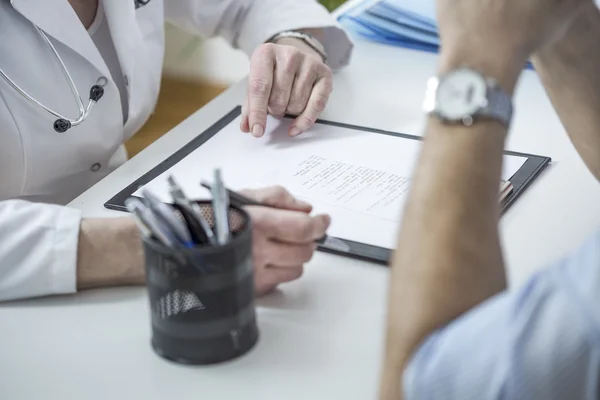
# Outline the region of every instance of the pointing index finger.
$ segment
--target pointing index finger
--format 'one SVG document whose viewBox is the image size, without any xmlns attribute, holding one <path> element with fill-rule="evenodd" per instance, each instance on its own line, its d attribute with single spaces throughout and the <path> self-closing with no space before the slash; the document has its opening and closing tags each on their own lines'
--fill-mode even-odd
<svg viewBox="0 0 600 400">
<path fill-rule="evenodd" d="M 268 110 L 268 104 L 273 84 L 274 66 L 275 68 L 273 45 L 267 44 L 257 49 L 251 58 L 248 87 L 248 119 L 250 131 L 254 136 L 259 137 L 263 135 L 265 130 Z"/>
</svg>

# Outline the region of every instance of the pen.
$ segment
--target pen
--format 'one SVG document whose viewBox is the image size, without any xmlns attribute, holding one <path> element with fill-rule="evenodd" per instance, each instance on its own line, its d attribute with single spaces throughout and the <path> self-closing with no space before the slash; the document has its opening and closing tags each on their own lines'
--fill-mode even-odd
<svg viewBox="0 0 600 400">
<path fill-rule="evenodd" d="M 162 227 L 155 219 L 151 212 L 146 206 L 146 205 L 136 198 L 129 198 L 124 202 L 127 209 L 133 216 L 135 221 L 143 236 L 148 237 L 153 237 L 166 246 L 172 246 L 173 242 L 172 240 Z"/>
<path fill-rule="evenodd" d="M 501 187 L 500 190 L 500 203 L 501 203 L 508 197 L 510 193 L 512 193 L 514 187 L 510 181 L 502 181 Z"/>
<path fill-rule="evenodd" d="M 142 193 L 149 203 L 152 211 L 174 234 L 177 239 L 186 247 L 190 248 L 194 246 L 190 233 L 186 225 L 175 216 L 175 210 L 170 206 L 162 202 L 147 189 L 144 189 Z"/>
<path fill-rule="evenodd" d="M 161 223 L 147 206 L 143 202 L 136 198 L 130 198 L 125 201 L 126 207 L 132 214 L 141 232 L 142 236 L 147 237 L 153 237 L 164 245 L 178 250 L 179 248 L 176 241 L 171 237 L 167 228 Z M 198 267 L 192 260 L 188 260 L 186 256 L 181 251 L 175 251 L 174 255 L 177 261 L 182 265 L 189 264 L 194 265 L 197 269 Z"/>
<path fill-rule="evenodd" d="M 140 204 L 139 200 L 133 198 L 125 199 L 125 205 L 127 209 L 131 214 L 141 234 L 145 238 L 149 238 L 153 236 L 152 232 L 145 223 L 141 220 L 140 215 Z"/>
<path fill-rule="evenodd" d="M 189 264 L 202 272 L 207 272 L 203 265 L 197 260 L 182 250 L 195 247 L 190 234 L 185 224 L 176 217 L 172 208 L 159 200 L 148 190 L 144 188 L 143 194 L 150 207 L 146 207 L 144 218 L 157 228 L 158 231 L 171 233 L 171 235 L 166 234 L 168 241 L 162 243 L 174 249 L 180 263 L 184 264 Z"/>
<path fill-rule="evenodd" d="M 326 235 L 315 241 L 316 243 L 340 252 L 350 252 L 350 246 L 342 240 L 328 235 Z M 245 206 L 256 206 L 272 208 L 278 208 L 255 201 L 241 194 L 229 189 L 226 189 L 227 192 L 232 203 L 233 203 L 240 207 Z M 211 185 L 205 181 L 201 181 L 200 185 L 209 190 L 212 190 Z"/>
<path fill-rule="evenodd" d="M 228 216 L 229 204 L 229 197 L 223 183 L 220 169 L 216 169 L 214 172 L 214 180 L 215 182 L 211 189 L 213 200 L 213 210 L 215 218 L 215 223 L 217 230 L 217 237 L 219 244 L 223 245 L 228 242 L 230 237 Z"/>
<path fill-rule="evenodd" d="M 186 219 L 190 231 L 195 230 L 198 241 L 203 235 L 212 246 L 218 244 L 213 231 L 206 219 L 203 215 L 200 206 L 196 203 L 189 200 L 179 185 L 178 185 L 173 176 L 169 176 L 167 179 L 170 193 L 175 203 L 187 212 L 190 216 L 195 218 Z"/>
</svg>

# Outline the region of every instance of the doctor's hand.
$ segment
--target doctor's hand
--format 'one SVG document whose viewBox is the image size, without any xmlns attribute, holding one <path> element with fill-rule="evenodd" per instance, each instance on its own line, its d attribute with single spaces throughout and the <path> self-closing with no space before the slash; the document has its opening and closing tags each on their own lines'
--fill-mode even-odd
<svg viewBox="0 0 600 400">
<path fill-rule="evenodd" d="M 281 187 L 272 187 L 259 190 L 249 190 L 241 192 L 246 196 L 266 205 L 272 206 L 277 208 L 251 206 L 246 208 L 252 219 L 253 233 L 253 259 L 255 287 L 257 295 L 263 295 L 273 290 L 280 284 L 298 279 L 303 274 L 303 264 L 309 261 L 316 249 L 315 240 L 322 238 L 330 224 L 330 217 L 326 215 L 310 216 L 312 206 L 295 198 L 291 194 Z"/>
<path fill-rule="evenodd" d="M 332 89 L 332 71 L 323 61 L 320 55 L 301 40 L 293 38 L 282 38 L 277 44 L 267 43 L 258 48 L 251 57 L 247 96 L 242 111 L 241 131 L 260 137 L 264 134 L 266 127 L 267 113 L 277 117 L 282 117 L 287 113 L 297 116 L 291 126 L 289 132 L 289 136 L 295 136 L 309 129 L 315 122 L 325 107 Z"/>
</svg>

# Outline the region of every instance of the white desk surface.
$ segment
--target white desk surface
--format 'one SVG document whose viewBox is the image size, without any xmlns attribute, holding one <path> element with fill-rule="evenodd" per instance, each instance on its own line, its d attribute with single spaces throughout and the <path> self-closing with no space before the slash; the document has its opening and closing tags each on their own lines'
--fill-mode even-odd
<svg viewBox="0 0 600 400">
<path fill-rule="evenodd" d="M 387 268 L 319 253 L 308 266 L 304 277 L 299 281 L 283 286 L 280 291 L 259 301 L 260 342 L 249 354 L 235 361 L 212 367 L 185 367 L 168 363 L 154 354 L 149 345 L 150 331 L 145 292 L 142 288 L 111 289 L 86 292 L 73 296 L 18 302 L 0 306 L 0 399 L 233 399 L 280 400 L 331 399 L 375 399 L 381 357 L 388 272 Z M 512 283 L 520 283 L 537 268 L 575 247 L 600 224 L 600 188 L 578 158 L 533 72 L 525 72 L 516 95 L 516 116 L 507 149 L 552 156 L 554 162 L 503 217 L 501 230 Z M 423 122 L 421 106 L 426 80 L 434 71 L 437 56 L 357 41 L 352 65 L 335 76 L 335 89 L 324 119 L 420 135 Z M 103 202 L 202 132 L 243 100 L 244 86 L 241 82 L 206 106 L 111 175 L 71 203 L 89 217 L 121 215 L 103 208 Z"/>
</svg>

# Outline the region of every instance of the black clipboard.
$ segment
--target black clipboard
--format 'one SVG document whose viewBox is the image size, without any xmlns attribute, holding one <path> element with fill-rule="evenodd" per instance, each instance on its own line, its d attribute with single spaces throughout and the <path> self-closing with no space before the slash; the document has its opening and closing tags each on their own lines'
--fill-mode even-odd
<svg viewBox="0 0 600 400">
<path fill-rule="evenodd" d="M 212 138 L 226 126 L 239 116 L 242 108 L 238 106 L 175 153 L 129 185 L 104 204 L 105 208 L 121 211 L 127 211 L 124 204 L 126 199 L 132 196 L 140 187 L 145 185 L 169 169 Z M 551 161 L 551 157 L 508 151 L 503 154 L 524 157 L 528 159 L 523 165 L 509 180 L 513 186 L 513 190 L 503 202 L 501 213 L 504 214 L 515 202 Z M 335 249 L 329 248 L 324 245 L 319 246 L 320 251 L 384 265 L 388 264 L 392 254 L 392 250 L 385 248 L 343 239 L 339 239 L 344 241 L 350 248 L 350 252 L 342 252 Z M 422 137 L 329 121 L 318 119 L 317 123 L 373 133 L 405 138 L 415 140 L 422 140 Z"/>
</svg>

